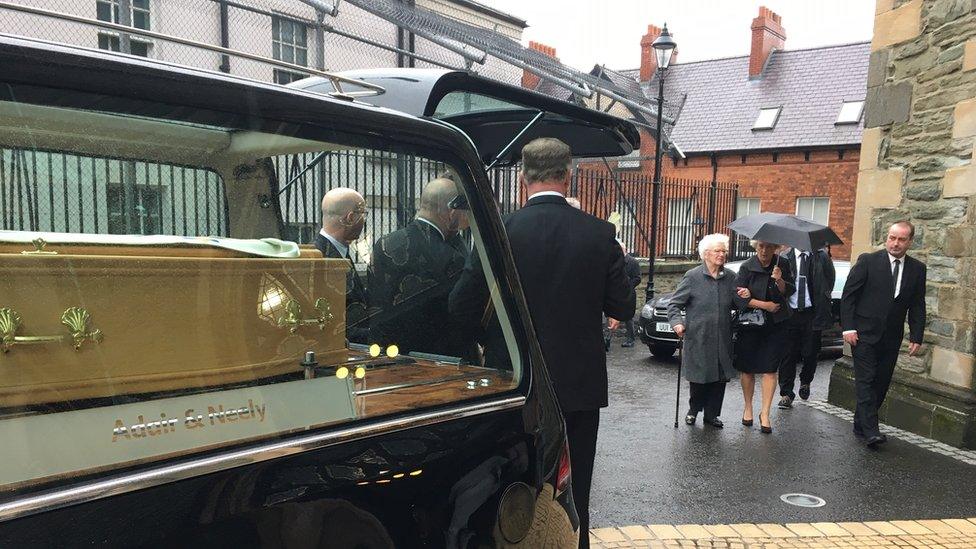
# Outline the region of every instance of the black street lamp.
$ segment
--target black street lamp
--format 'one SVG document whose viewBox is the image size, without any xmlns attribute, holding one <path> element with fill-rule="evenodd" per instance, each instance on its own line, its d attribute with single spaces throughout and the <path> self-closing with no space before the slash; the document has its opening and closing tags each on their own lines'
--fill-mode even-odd
<svg viewBox="0 0 976 549">
<path fill-rule="evenodd" d="M 664 78 L 672 57 L 676 44 L 669 32 L 665 23 L 661 34 L 652 44 L 657 61 L 657 70 L 659 83 L 656 145 L 654 161 L 654 176 L 652 184 L 652 205 L 651 236 L 649 244 L 649 266 L 648 281 L 645 293 L 645 299 L 647 303 L 654 297 L 654 276 L 660 195 L 661 163 L 663 128 Z"/>
</svg>

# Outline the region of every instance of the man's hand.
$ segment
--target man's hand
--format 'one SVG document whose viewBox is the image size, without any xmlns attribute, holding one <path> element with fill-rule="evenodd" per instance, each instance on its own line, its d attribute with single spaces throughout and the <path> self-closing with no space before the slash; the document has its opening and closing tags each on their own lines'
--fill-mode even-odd
<svg viewBox="0 0 976 549">
<path fill-rule="evenodd" d="M 776 313 L 781 309 L 781 305 L 775 302 L 769 301 L 764 301 L 762 307 L 766 311 L 770 313 Z"/>
<path fill-rule="evenodd" d="M 741 288 L 737 288 L 737 296 L 743 299 L 750 299 L 751 297 L 751 293 L 749 289 L 744 287 L 739 287 Z"/>
<path fill-rule="evenodd" d="M 782 279 L 782 272 L 778 265 L 773 268 L 771 275 L 771 278 L 778 281 Z"/>
<path fill-rule="evenodd" d="M 843 336 L 844 341 L 852 347 L 856 346 L 858 342 L 858 335 L 856 331 L 852 331 L 854 332 L 844 333 Z"/>
<path fill-rule="evenodd" d="M 685 331 L 685 329 L 684 325 L 680 324 L 679 324 L 673 327 L 675 333 L 679 338 L 683 338 L 683 335 Z"/>
<path fill-rule="evenodd" d="M 922 344 L 918 343 L 910 343 L 909 346 L 909 356 L 913 356 L 917 354 L 920 350 L 922 346 Z"/>
<path fill-rule="evenodd" d="M 611 332 L 615 330 L 620 326 L 621 322 L 617 319 L 611 318 L 608 317 L 608 328 Z"/>
</svg>

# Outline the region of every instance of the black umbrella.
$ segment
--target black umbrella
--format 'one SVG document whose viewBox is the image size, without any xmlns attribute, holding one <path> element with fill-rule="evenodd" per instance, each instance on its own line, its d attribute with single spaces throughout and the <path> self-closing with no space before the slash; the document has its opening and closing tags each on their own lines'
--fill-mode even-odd
<svg viewBox="0 0 976 549">
<path fill-rule="evenodd" d="M 839 245 L 843 243 L 833 230 L 828 227 L 794 215 L 765 212 L 745 216 L 729 224 L 727 227 L 748 238 L 776 244 L 785 245 L 802 250 L 811 251 L 820 249 L 827 245 Z"/>
</svg>

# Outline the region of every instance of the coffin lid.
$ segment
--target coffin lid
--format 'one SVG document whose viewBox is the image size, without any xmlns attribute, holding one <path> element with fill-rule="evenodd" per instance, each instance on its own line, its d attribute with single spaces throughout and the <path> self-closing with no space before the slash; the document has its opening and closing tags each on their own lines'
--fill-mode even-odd
<svg viewBox="0 0 976 549">
<path fill-rule="evenodd" d="M 449 123 L 463 132 L 471 139 L 484 163 L 489 165 L 540 111 L 545 113 L 544 117 L 523 135 L 497 164 L 510 165 L 518 162 L 522 145 L 538 137 L 554 137 L 568 143 L 575 158 L 626 156 L 639 146 L 639 134 L 633 123 L 614 116 L 464 71 L 439 69 L 385 68 L 346 71 L 339 74 L 383 86 L 387 92 L 365 99 L 370 103 L 420 117 L 430 117 Z M 321 77 L 311 77 L 294 82 L 288 86 L 315 91 L 333 91 L 333 85 Z"/>
</svg>

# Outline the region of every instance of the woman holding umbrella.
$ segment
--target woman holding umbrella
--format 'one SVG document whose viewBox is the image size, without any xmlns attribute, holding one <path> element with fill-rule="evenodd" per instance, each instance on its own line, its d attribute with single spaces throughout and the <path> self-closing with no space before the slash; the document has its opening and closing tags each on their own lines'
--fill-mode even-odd
<svg viewBox="0 0 976 549">
<path fill-rule="evenodd" d="M 736 290 L 733 272 L 724 268 L 728 253 L 729 237 L 722 234 L 711 234 L 702 238 L 697 247 L 703 264 L 688 271 L 681 280 L 669 303 L 668 319 L 676 334 L 683 339 L 682 366 L 690 386 L 689 409 L 685 417 L 685 424 L 694 425 L 699 411 L 704 411 L 704 422 L 717 428 L 724 427 L 720 415 L 727 381 L 735 374 L 732 364 L 732 311 L 738 307 L 733 300 Z M 744 290 L 740 290 L 740 298 L 750 295 Z"/>
<path fill-rule="evenodd" d="M 784 343 L 785 320 L 789 318 L 791 311 L 787 301 L 795 290 L 794 278 L 788 261 L 778 255 L 780 245 L 760 240 L 754 240 L 749 242 L 755 249 L 757 254 L 742 264 L 735 282 L 735 287 L 748 289 L 750 298 L 736 297 L 741 311 L 740 316 L 757 316 L 751 326 L 745 326 L 740 322 L 736 344 L 734 366 L 741 374 L 740 379 L 745 402 L 745 408 L 742 424 L 750 427 L 753 423 L 753 399 L 756 375 L 762 375 L 762 398 L 759 418 L 762 433 L 772 433 L 770 414 L 773 399 L 777 389 L 777 371 L 787 347 Z M 746 315 L 749 308 L 760 312 Z"/>
</svg>

